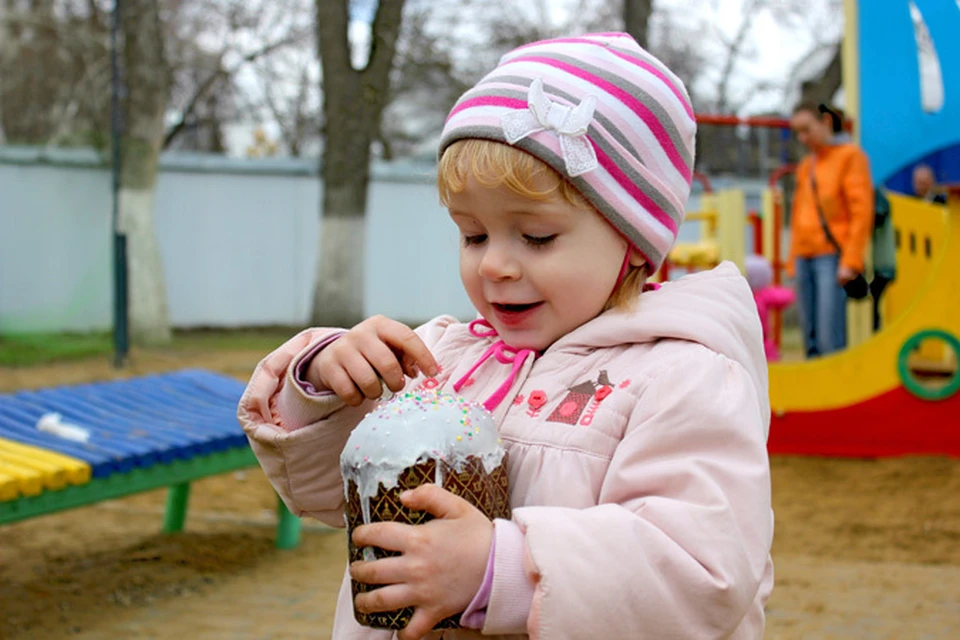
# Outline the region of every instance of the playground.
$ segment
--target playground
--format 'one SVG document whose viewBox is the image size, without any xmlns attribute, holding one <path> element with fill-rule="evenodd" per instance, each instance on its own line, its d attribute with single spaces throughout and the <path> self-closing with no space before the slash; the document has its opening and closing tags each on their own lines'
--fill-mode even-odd
<svg viewBox="0 0 960 640">
<path fill-rule="evenodd" d="M 300 328 L 291 318 L 236 316 L 239 326 L 285 326 L 240 334 L 235 330 L 178 331 L 171 347 L 132 349 L 123 369 L 115 367 L 103 345 L 65 358 L 26 358 L 0 366 L 0 638 L 328 638 L 347 549 L 343 532 L 291 517 L 267 482 L 235 420 L 236 403 L 258 360 Z M 915 91 L 890 91 L 890 77 L 921 84 L 913 32 L 902 28 L 909 15 L 873 12 L 848 0 L 844 61 L 844 100 L 856 139 L 868 154 L 876 182 L 889 193 L 898 275 L 882 301 L 883 329 L 874 330 L 868 301 L 849 304 L 849 349 L 817 360 L 804 360 L 797 329 L 782 310 L 770 314 L 770 339 L 780 353 L 769 365 L 776 586 L 767 609 L 767 639 L 957 638 L 960 634 L 960 286 L 960 75 L 956 42 L 944 36 L 960 22 L 954 3 L 918 2 L 939 49 L 938 73 L 948 100 L 919 103 Z M 663 281 L 729 260 L 745 270 L 749 256 L 762 256 L 771 266 L 771 285 L 790 285 L 784 271 L 788 211 L 782 182 L 793 170 L 784 164 L 771 172 L 764 188 L 747 193 L 743 187 L 703 175 L 681 239 L 658 278 Z M 175 215 L 192 216 L 186 203 L 206 197 L 211 217 L 229 212 L 236 229 L 255 229 L 250 238 L 286 257 L 263 267 L 265 278 L 289 284 L 302 299 L 310 284 L 283 276 L 304 271 L 315 218 L 314 193 L 262 175 L 241 179 L 222 170 L 190 183 L 181 164 Z M 200 320 L 230 307 L 231 300 L 211 293 L 230 289 L 217 264 L 243 271 L 232 255 L 214 255 L 201 264 L 206 249 L 184 255 L 170 271 L 171 307 L 196 310 Z M 391 202 L 390 213 L 437 215 L 414 200 L 433 189 L 421 178 L 418 185 L 390 179 L 372 186 L 370 253 L 390 263 L 384 247 L 401 246 L 380 203 Z M 951 195 L 945 206 L 904 195 L 911 169 L 921 163 L 934 166 Z M 385 276 L 367 288 L 387 315 L 420 317 L 433 301 L 422 296 L 409 304 Z M 786 140 L 787 119 L 703 115 L 700 125 L 766 129 Z M 261 231 L 258 213 L 274 197 L 296 211 L 283 232 Z M 79 268 L 73 276 L 99 295 L 70 302 L 78 317 L 109 299 Z M 50 410 L 64 414 L 58 437 L 33 429 Z M 224 218 L 197 231 L 196 247 L 215 246 Z M 25 169 L 14 176 L 46 207 L 57 190 L 32 187 Z M 440 299 L 459 286 L 453 273 L 439 275 L 431 294 Z M 110 249 L 90 232 L 91 242 L 64 243 L 66 251 Z M 39 288 L 45 264 L 23 276 L 22 289 Z M 216 199 L 232 190 L 250 209 L 232 209 Z M 216 180 L 234 185 L 211 196 L 204 191 Z M 252 314 L 260 312 L 239 295 L 236 309 Z M 70 434 L 70 423 L 85 423 L 90 432 Z M 171 214 L 160 234 L 175 235 Z M 293 237 L 298 251 L 285 249 Z"/>
<path fill-rule="evenodd" d="M 277 550 L 274 545 L 275 497 L 258 468 L 216 476 L 195 483 L 186 531 L 172 537 L 158 532 L 167 495 L 161 490 L 0 527 L 0 636 L 13 640 L 32 638 L 309 638 L 328 637 L 347 546 L 342 533 L 307 523 L 297 551 Z M 774 551 L 778 582 L 768 610 L 768 638 L 955 638 L 960 622 L 956 606 L 960 593 L 960 459 L 935 456 L 859 459 L 774 455 L 772 461 L 776 526 Z M 135 352 L 129 373 L 138 375 L 201 366 L 245 380 L 266 344 L 244 349 L 191 346 L 187 351 Z M 98 357 L 73 362 L 0 370 L 0 391 L 109 379 L 117 374 L 106 358 Z"/>
</svg>

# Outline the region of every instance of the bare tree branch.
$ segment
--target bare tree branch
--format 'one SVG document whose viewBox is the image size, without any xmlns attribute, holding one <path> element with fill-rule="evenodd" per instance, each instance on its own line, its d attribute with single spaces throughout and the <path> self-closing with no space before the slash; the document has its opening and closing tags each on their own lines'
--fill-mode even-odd
<svg viewBox="0 0 960 640">
<path fill-rule="evenodd" d="M 364 83 L 366 89 L 388 86 L 389 74 L 392 68 L 401 24 L 404 3 L 399 1 L 380 1 L 378 5 L 372 27 L 370 53 L 368 63 L 362 74 Z M 381 100 L 381 109 L 386 100 Z"/>
<path fill-rule="evenodd" d="M 180 119 L 166 133 L 163 143 L 163 148 L 167 148 L 180 133 L 194 114 L 198 104 L 217 83 L 234 76 L 243 66 L 266 56 L 280 48 L 299 42 L 303 38 L 302 34 L 293 34 L 287 36 L 244 55 L 238 63 L 228 70 L 218 64 L 218 68 L 205 79 L 196 90 L 183 110 Z"/>
<path fill-rule="evenodd" d="M 759 11 L 765 4 L 765 0 L 750 0 L 743 5 L 739 26 L 733 38 L 728 40 L 719 33 L 719 37 L 727 50 L 723 67 L 721 71 L 717 89 L 717 112 L 722 113 L 728 113 L 730 106 L 730 83 L 735 68 L 741 57 L 744 48 L 748 42 L 748 37 L 753 27 L 753 22 Z"/>
</svg>

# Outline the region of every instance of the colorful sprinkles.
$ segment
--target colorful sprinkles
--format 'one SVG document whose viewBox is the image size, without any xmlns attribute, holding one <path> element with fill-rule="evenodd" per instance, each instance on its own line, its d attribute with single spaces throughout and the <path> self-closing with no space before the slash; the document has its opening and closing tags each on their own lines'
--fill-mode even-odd
<svg viewBox="0 0 960 640">
<path fill-rule="evenodd" d="M 480 404 L 457 395 L 426 389 L 396 395 L 377 404 L 352 433 L 341 457 L 341 467 L 344 477 L 357 483 L 361 496 L 373 497 L 378 486 L 393 487 L 403 470 L 430 457 L 444 461 L 455 469 L 471 458 L 479 459 L 488 473 L 502 461 L 504 453 L 492 415 Z"/>
</svg>

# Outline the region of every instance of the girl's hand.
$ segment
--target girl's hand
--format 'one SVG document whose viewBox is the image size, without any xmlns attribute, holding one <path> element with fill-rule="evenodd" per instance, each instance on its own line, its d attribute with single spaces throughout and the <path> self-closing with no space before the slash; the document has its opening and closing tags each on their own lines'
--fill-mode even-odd
<svg viewBox="0 0 960 640">
<path fill-rule="evenodd" d="M 376 399 L 383 394 L 382 383 L 394 392 L 400 391 L 406 384 L 405 376 L 416 377 L 420 370 L 431 376 L 437 374 L 437 364 L 429 350 L 417 334 L 406 325 L 382 316 L 374 316 L 360 323 L 326 347 L 312 360 L 306 373 L 306 379 L 317 388 L 325 388 L 335 393 L 349 405 L 358 406 L 367 398 Z"/>
<path fill-rule="evenodd" d="M 410 606 L 415 607 L 415 612 L 406 628 L 398 633 L 398 640 L 416 640 L 430 632 L 437 623 L 447 617 L 464 611 L 476 594 L 483 581 L 494 533 L 494 524 L 470 503 L 435 484 L 426 484 L 400 495 L 402 503 L 409 508 L 426 511 L 438 518 L 417 526 L 388 522 L 376 523 L 359 527 L 353 532 L 353 543 L 361 547 L 375 546 L 403 554 L 370 562 L 356 562 L 349 567 L 352 578 L 363 583 L 385 585 L 356 597 L 355 604 L 359 611 L 369 613 L 395 610 Z"/>
</svg>

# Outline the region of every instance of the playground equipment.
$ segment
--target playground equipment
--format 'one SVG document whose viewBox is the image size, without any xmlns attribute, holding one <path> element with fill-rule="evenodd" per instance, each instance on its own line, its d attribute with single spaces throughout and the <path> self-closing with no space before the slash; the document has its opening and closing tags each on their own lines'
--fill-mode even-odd
<svg viewBox="0 0 960 640">
<path fill-rule="evenodd" d="M 872 334 L 870 301 L 850 303 L 851 347 L 843 352 L 808 362 L 770 364 L 769 383 L 773 415 L 768 447 L 774 453 L 861 456 L 879 456 L 915 453 L 960 455 L 960 194 L 960 187 L 952 189 L 947 209 L 890 193 L 897 249 L 897 277 L 882 297 L 883 329 Z M 918 0 L 879 7 L 845 0 L 844 81 L 847 113 L 856 124 L 854 133 L 869 156 L 876 183 L 903 187 L 903 177 L 920 161 L 938 165 L 960 185 L 960 44 L 953 35 L 960 30 L 960 8 L 954 3 Z M 748 219 L 741 206 L 738 213 L 722 206 L 722 194 L 707 194 L 699 211 L 688 217 L 701 222 L 701 241 L 677 247 L 667 262 L 693 269 L 713 266 L 718 260 L 743 258 L 743 227 Z M 775 185 L 794 168 L 786 165 L 770 176 L 770 187 L 763 195 L 753 250 L 772 262 L 777 285 L 783 256 L 780 245 L 782 199 Z M 925 97 L 930 77 L 921 77 L 920 68 L 931 69 L 929 62 L 918 61 L 918 48 L 937 51 L 945 99 L 933 102 Z M 775 127 L 786 131 L 789 122 L 775 119 L 698 116 L 700 123 Z M 779 321 L 775 316 L 774 333 L 779 335 Z"/>
<path fill-rule="evenodd" d="M 154 489 L 169 487 L 163 530 L 171 533 L 184 529 L 191 480 L 258 465 L 235 414 L 244 385 L 236 380 L 204 371 L 184 371 L 119 381 L 0 394 L 0 525 Z M 293 548 L 299 541 L 300 523 L 278 498 L 277 548 Z M 37 429 L 39 419 L 53 411 L 86 430 L 88 438 L 73 439 Z"/>
<path fill-rule="evenodd" d="M 745 241 L 744 226 L 746 222 L 744 195 L 741 190 L 731 189 L 713 193 L 704 193 L 701 197 L 701 211 L 687 213 L 685 220 L 700 223 L 700 241 L 688 243 L 677 243 L 668 256 L 667 269 L 671 266 L 694 270 L 711 268 L 725 260 L 735 262 L 742 270 L 745 256 Z"/>
<path fill-rule="evenodd" d="M 898 276 L 886 296 L 884 329 L 846 351 L 813 361 L 770 365 L 770 390 L 773 415 L 769 443 L 770 452 L 831 455 L 872 456 L 924 453 L 960 455 L 960 378 L 956 364 L 960 350 L 960 190 L 953 188 L 947 210 L 891 194 L 892 217 L 898 240 Z M 960 12 L 956 4 L 921 0 L 881 8 L 846 0 L 847 31 L 844 46 L 844 82 L 847 112 L 858 124 L 855 130 L 869 156 L 875 180 L 882 183 L 932 154 L 953 153 L 953 165 L 960 165 L 960 44 L 953 35 L 960 29 Z M 928 38 L 936 45 L 946 98 L 935 110 L 922 100 L 918 43 Z M 945 383 L 934 387 L 920 383 L 914 371 L 937 369 L 949 376 Z M 925 22 L 918 27 L 911 18 L 910 3 Z M 902 87 L 891 87 L 892 78 Z"/>
<path fill-rule="evenodd" d="M 951 379 L 937 389 L 922 385 L 911 370 L 911 361 L 929 354 L 952 352 L 952 356 L 941 355 L 941 362 L 955 360 L 960 350 L 960 307 L 957 303 L 957 292 L 960 288 L 960 192 L 941 216 L 941 244 L 937 247 L 931 239 L 931 253 L 925 276 L 913 294 L 911 303 L 878 334 L 849 350 L 820 359 L 796 364 L 771 364 L 770 369 L 771 406 L 773 414 L 769 444 L 770 452 L 867 456 L 912 453 L 943 453 L 960 456 L 960 383 L 955 364 Z M 908 198 L 891 196 L 895 220 L 910 220 L 910 215 L 921 215 L 925 205 Z M 924 339 L 941 339 L 946 346 L 923 352 Z M 900 227 L 901 238 L 916 233 Z"/>
</svg>

